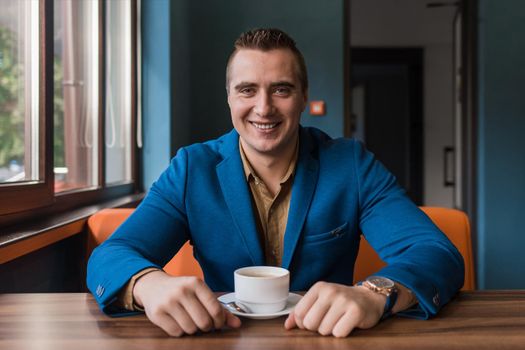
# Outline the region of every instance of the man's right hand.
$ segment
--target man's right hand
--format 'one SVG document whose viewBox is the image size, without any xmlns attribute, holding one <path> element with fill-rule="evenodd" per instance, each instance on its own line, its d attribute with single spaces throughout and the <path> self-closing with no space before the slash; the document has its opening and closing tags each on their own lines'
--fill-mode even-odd
<svg viewBox="0 0 525 350">
<path fill-rule="evenodd" d="M 148 273 L 138 279 L 133 289 L 133 296 L 135 303 L 143 307 L 148 318 L 155 324 L 172 336 L 180 337 L 185 334 L 193 334 L 200 330 L 206 332 L 221 328 L 225 325 L 235 328 L 240 327 L 241 323 L 240 319 L 223 308 L 218 301 L 215 295 L 203 281 L 196 277 L 173 277 L 160 270 Z"/>
</svg>

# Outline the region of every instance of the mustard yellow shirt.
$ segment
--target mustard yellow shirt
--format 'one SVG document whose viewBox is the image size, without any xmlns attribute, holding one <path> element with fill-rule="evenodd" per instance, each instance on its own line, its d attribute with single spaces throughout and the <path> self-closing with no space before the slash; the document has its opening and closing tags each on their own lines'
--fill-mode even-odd
<svg viewBox="0 0 525 350">
<path fill-rule="evenodd" d="M 293 183 L 293 177 L 297 161 L 298 149 L 297 144 L 292 159 L 285 174 L 280 181 L 280 189 L 273 197 L 265 183 L 259 178 L 249 162 L 239 141 L 239 148 L 246 178 L 249 185 L 255 212 L 256 223 L 265 254 L 265 259 L 266 265 L 279 266 L 281 265 L 283 250 L 283 244 L 291 198 L 291 191 Z"/>
</svg>

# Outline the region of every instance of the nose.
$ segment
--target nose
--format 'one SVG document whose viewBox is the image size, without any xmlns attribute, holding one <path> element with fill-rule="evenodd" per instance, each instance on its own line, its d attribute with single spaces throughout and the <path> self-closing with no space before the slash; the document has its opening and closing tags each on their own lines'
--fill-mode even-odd
<svg viewBox="0 0 525 350">
<path fill-rule="evenodd" d="M 273 102 L 271 96 L 272 95 L 265 92 L 261 92 L 258 97 L 255 103 L 254 110 L 254 111 L 258 116 L 262 117 L 266 117 L 270 116 L 274 113 L 274 109 Z"/>
</svg>

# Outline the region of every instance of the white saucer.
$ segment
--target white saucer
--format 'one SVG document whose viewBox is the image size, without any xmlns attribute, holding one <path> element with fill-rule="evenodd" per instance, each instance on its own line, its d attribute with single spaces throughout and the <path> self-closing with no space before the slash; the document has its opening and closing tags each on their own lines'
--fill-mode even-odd
<svg viewBox="0 0 525 350">
<path fill-rule="evenodd" d="M 264 313 L 266 314 L 258 313 L 257 314 L 251 313 L 245 313 L 239 312 L 233 309 L 227 308 L 230 312 L 238 316 L 255 319 L 270 319 L 275 318 L 289 314 L 293 309 L 297 303 L 301 300 L 302 296 L 298 294 L 293 293 L 289 293 L 286 308 L 278 312 L 272 313 Z M 218 301 L 225 303 L 235 301 L 235 293 L 229 293 L 218 297 Z"/>
</svg>

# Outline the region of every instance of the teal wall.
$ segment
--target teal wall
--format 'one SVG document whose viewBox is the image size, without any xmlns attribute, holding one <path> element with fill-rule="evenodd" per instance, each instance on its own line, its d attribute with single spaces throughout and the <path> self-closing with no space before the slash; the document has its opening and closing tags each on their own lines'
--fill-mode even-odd
<svg viewBox="0 0 525 350">
<path fill-rule="evenodd" d="M 479 176 L 478 201 L 478 282 L 480 288 L 494 289 L 509 288 L 525 288 L 525 203 L 525 12 L 525 0 L 480 0 L 479 41 L 479 145 L 478 172 Z"/>
<path fill-rule="evenodd" d="M 143 130 L 143 187 L 147 190 L 164 169 L 168 166 L 171 156 L 171 137 L 170 133 L 172 108 L 171 67 L 170 40 L 170 25 L 169 0 L 157 0 L 153 1 L 143 1 L 141 13 L 142 25 L 142 108 Z"/>
</svg>

